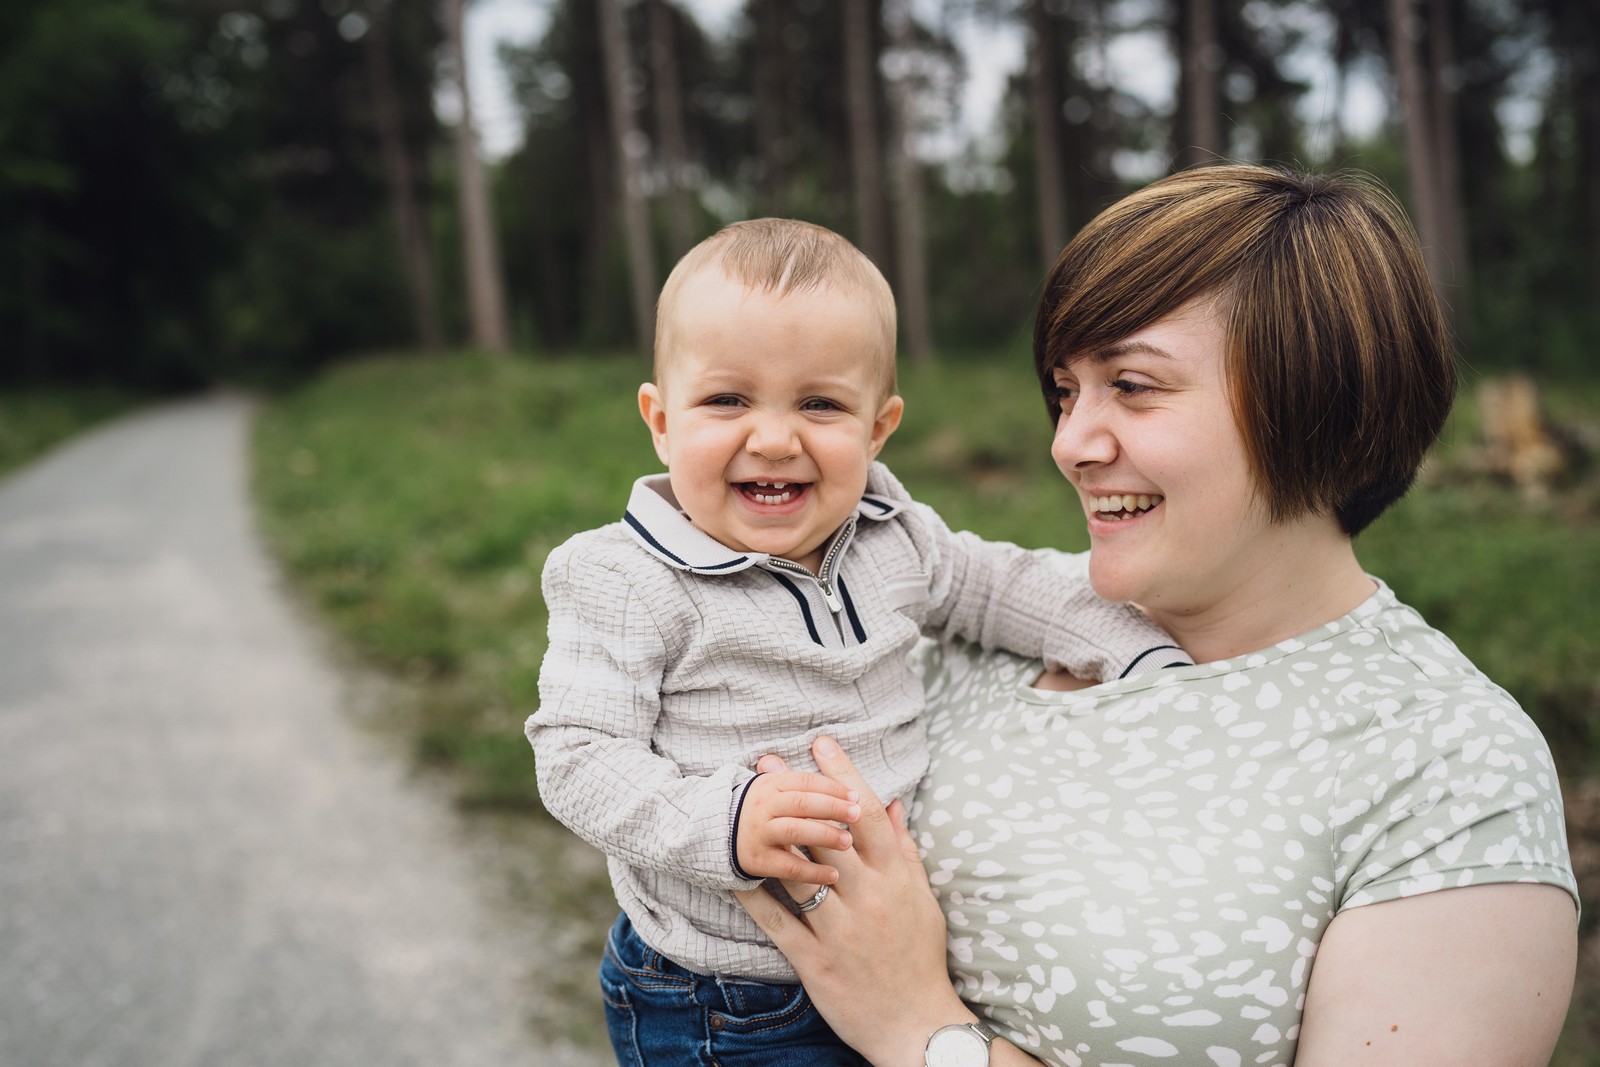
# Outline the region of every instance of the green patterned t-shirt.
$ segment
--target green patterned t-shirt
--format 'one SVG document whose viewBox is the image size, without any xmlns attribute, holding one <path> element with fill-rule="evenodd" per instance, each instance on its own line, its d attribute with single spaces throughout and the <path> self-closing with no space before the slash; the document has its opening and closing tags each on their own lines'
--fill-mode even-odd
<svg viewBox="0 0 1600 1067">
<path fill-rule="evenodd" d="M 959 645 L 925 647 L 920 654 L 928 696 L 932 766 L 916 795 L 911 823 L 949 922 L 949 966 L 961 995 L 1012 1041 L 1053 1065 L 1290 1065 L 1315 948 L 1332 917 L 1343 909 L 1456 886 L 1510 882 L 1549 883 L 1576 894 L 1566 843 L 1558 781 L 1547 745 L 1522 709 L 1380 582 L 1378 591 L 1346 617 L 1258 653 L 1066 693 L 1032 689 L 1039 663 Z"/>
</svg>

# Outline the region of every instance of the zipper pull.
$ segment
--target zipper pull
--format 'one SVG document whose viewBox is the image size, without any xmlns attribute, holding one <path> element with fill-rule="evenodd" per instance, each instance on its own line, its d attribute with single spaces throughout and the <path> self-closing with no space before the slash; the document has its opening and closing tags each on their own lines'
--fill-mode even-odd
<svg viewBox="0 0 1600 1067">
<path fill-rule="evenodd" d="M 819 580 L 819 585 L 827 605 L 832 613 L 837 614 L 841 612 L 843 605 L 836 595 L 829 582 Z"/>
</svg>

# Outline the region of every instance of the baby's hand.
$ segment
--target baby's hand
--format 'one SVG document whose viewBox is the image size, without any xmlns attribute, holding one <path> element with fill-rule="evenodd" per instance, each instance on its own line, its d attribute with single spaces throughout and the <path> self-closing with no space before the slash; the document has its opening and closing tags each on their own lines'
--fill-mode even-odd
<svg viewBox="0 0 1600 1067">
<path fill-rule="evenodd" d="M 747 874 L 759 878 L 776 878 L 819 885 L 831 884 L 839 878 L 836 868 L 811 862 L 793 846 L 818 847 L 839 850 L 850 848 L 852 836 L 837 823 L 854 823 L 861 815 L 855 792 L 821 774 L 780 769 L 762 773 L 749 785 L 739 816 L 736 845 L 738 864 Z"/>
</svg>

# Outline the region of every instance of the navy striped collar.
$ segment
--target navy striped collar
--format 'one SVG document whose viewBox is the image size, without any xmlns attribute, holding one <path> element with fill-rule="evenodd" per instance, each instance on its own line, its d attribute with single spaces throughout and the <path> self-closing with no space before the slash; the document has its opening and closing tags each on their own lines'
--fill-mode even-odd
<svg viewBox="0 0 1600 1067">
<path fill-rule="evenodd" d="M 736 551 L 722 544 L 694 526 L 680 510 L 666 473 L 641 477 L 635 481 L 623 519 L 631 535 L 644 549 L 674 568 L 704 574 L 730 573 L 765 564 L 770 557 L 765 553 Z M 903 504 L 871 492 L 881 466 L 875 463 L 869 476 L 868 491 L 857 506 L 857 514 L 865 519 L 886 520 L 899 513 Z M 885 470 L 889 484 L 895 484 Z"/>
</svg>

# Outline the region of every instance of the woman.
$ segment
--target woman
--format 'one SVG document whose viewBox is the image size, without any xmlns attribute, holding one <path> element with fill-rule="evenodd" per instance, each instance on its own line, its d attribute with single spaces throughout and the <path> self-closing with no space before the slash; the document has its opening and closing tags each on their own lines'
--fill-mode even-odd
<svg viewBox="0 0 1600 1067">
<path fill-rule="evenodd" d="M 1445 327 L 1414 240 L 1390 198 L 1365 181 L 1233 166 L 1183 172 L 1135 193 L 1098 216 L 1062 253 L 1048 280 L 1035 331 L 1035 363 L 1057 431 L 1052 452 L 1089 516 L 1088 575 L 1102 596 L 1137 603 L 1182 643 L 1197 665 L 1083 689 L 1025 662 L 950 646 L 928 661 L 933 763 L 914 804 L 915 840 L 888 817 L 834 743 L 818 741 L 818 766 L 866 799 L 853 851 L 820 857 L 842 872 L 827 898 L 799 918 L 759 892 L 741 899 L 795 965 L 816 1005 L 842 1036 L 876 1066 L 1054 1064 L 1534 1065 L 1548 1061 L 1571 995 L 1577 927 L 1557 782 L 1547 747 L 1521 709 L 1358 564 L 1351 539 L 1405 492 L 1446 417 L 1456 381 Z"/>
</svg>

